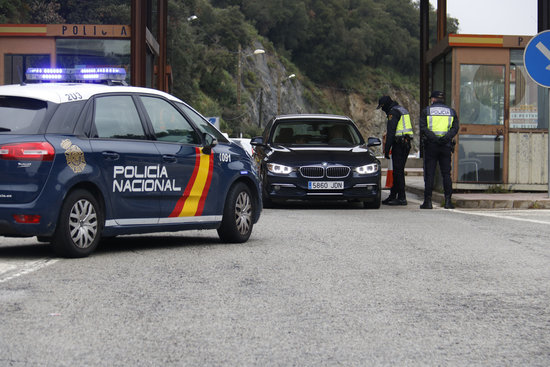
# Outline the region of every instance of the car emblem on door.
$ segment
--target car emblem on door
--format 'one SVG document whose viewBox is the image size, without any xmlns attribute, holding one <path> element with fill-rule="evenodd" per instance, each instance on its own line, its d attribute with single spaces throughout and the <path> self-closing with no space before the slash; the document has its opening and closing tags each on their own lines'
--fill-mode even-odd
<svg viewBox="0 0 550 367">
<path fill-rule="evenodd" d="M 60 143 L 61 147 L 65 149 L 65 155 L 68 166 L 72 169 L 74 173 L 79 173 L 83 171 L 86 166 L 86 163 L 83 151 L 79 147 L 75 145 L 69 139 L 65 139 Z"/>
</svg>

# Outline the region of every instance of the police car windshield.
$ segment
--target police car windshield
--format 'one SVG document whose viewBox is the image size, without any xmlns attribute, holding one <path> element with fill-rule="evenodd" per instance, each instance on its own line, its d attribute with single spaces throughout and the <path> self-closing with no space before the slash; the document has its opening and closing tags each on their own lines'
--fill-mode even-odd
<svg viewBox="0 0 550 367">
<path fill-rule="evenodd" d="M 195 111 L 185 104 L 181 103 L 177 103 L 185 113 L 193 122 L 198 129 L 203 133 L 207 133 L 213 136 L 220 142 L 228 142 L 228 140 L 223 136 L 219 130 L 218 130 L 211 124 Z"/>
<path fill-rule="evenodd" d="M 20 97 L 0 96 L 0 131 L 15 134 L 36 134 L 39 130 L 44 118 L 46 112 L 47 106 L 46 102 L 34 99 Z"/>
</svg>

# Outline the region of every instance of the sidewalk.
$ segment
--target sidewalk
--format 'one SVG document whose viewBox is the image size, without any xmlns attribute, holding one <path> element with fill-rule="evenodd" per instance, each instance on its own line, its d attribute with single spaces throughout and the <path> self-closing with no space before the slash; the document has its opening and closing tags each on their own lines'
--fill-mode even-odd
<svg viewBox="0 0 550 367">
<path fill-rule="evenodd" d="M 522 192 L 500 193 L 459 193 L 453 193 L 452 200 L 457 208 L 497 209 L 550 209 L 550 199 L 547 192 Z M 424 191 L 424 182 L 422 169 L 416 168 L 407 168 L 405 180 L 406 184 L 406 191 L 413 193 L 423 199 Z M 443 193 L 435 192 L 432 193 L 432 201 L 437 204 L 445 202 Z M 386 177 L 384 168 L 382 180 L 382 187 L 385 187 Z"/>
</svg>

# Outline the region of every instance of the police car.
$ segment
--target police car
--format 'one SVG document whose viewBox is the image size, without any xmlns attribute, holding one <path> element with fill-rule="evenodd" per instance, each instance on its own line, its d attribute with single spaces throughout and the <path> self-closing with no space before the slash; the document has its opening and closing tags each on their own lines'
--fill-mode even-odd
<svg viewBox="0 0 550 367">
<path fill-rule="evenodd" d="M 171 95 L 157 90 L 127 86 L 122 83 L 96 84 L 89 80 L 125 80 L 125 70 L 116 68 L 91 68 L 87 69 L 28 69 L 27 84 L 0 86 L 0 236 L 37 236 L 40 241 L 49 241 L 60 256 L 83 257 L 93 252 L 102 237 L 130 234 L 191 229 L 216 229 L 222 242 L 246 242 L 263 209 L 259 181 L 249 156 L 242 147 L 228 140 L 189 105 Z"/>
</svg>

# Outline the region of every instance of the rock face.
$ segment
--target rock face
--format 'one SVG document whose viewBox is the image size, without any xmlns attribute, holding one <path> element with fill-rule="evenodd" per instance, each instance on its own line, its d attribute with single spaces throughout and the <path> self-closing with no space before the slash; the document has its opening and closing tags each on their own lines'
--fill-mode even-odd
<svg viewBox="0 0 550 367">
<path fill-rule="evenodd" d="M 243 92 L 243 106 L 244 110 L 243 123 L 264 127 L 271 118 L 278 114 L 303 113 L 330 113 L 323 100 L 337 106 L 346 115 L 356 122 L 365 138 L 372 136 L 382 139 L 386 131 L 386 116 L 384 112 L 376 109 L 377 101 L 366 103 L 364 96 L 354 93 L 348 93 L 340 90 L 316 86 L 324 94 L 316 96 L 304 86 L 299 75 L 295 77 L 289 78 L 291 74 L 276 57 L 266 54 L 259 57 L 251 57 L 244 60 L 243 67 L 244 81 L 242 85 Z M 409 110 L 415 133 L 411 154 L 418 152 L 419 140 L 418 130 L 419 102 L 409 94 L 398 90 L 394 90 L 387 93 L 395 100 Z M 247 83 L 247 75 L 253 75 L 253 81 Z M 377 154 L 382 154 L 382 149 L 375 149 Z M 262 44 L 257 44 L 255 48 L 261 48 Z"/>
<path fill-rule="evenodd" d="M 347 97 L 347 107 L 348 115 L 356 122 L 365 138 L 371 136 L 382 138 L 386 131 L 386 114 L 382 111 L 376 109 L 378 102 L 370 103 L 366 103 L 361 95 L 355 94 L 349 94 Z M 413 125 L 414 131 L 413 145 L 411 151 L 412 154 L 418 151 L 419 141 L 419 131 L 418 127 L 419 109 L 419 102 L 415 100 L 408 94 L 398 91 L 392 93 L 388 93 L 391 97 L 404 107 L 408 109 L 411 116 L 411 121 Z"/>
</svg>

